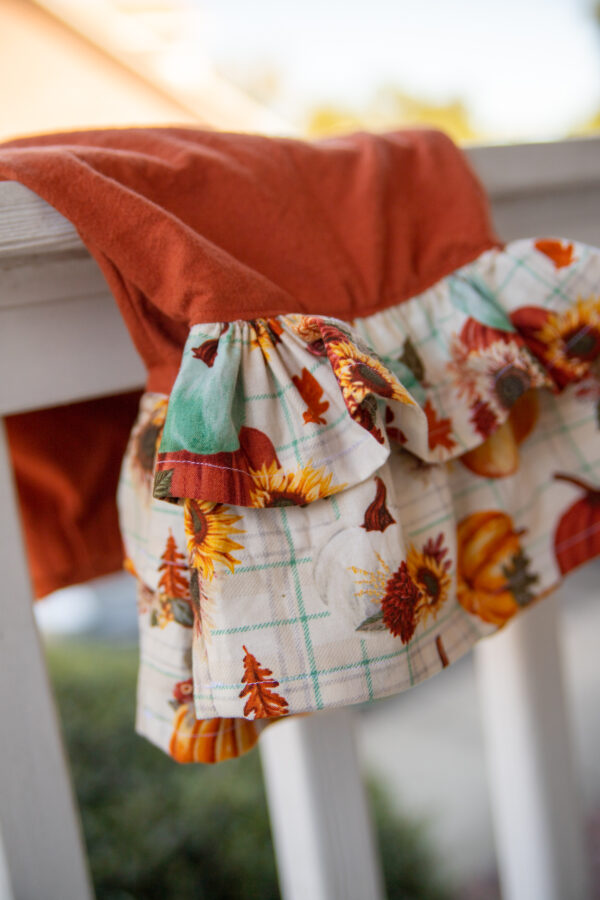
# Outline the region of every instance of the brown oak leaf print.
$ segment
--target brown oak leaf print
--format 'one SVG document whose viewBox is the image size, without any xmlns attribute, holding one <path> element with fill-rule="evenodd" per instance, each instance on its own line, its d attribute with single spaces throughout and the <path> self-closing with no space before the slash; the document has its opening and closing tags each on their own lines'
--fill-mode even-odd
<svg viewBox="0 0 600 900">
<path fill-rule="evenodd" d="M 557 269 L 568 266 L 575 260 L 574 251 L 574 247 L 572 243 L 564 243 L 555 239 L 541 239 L 535 242 L 536 249 L 551 259 Z"/>
<path fill-rule="evenodd" d="M 292 380 L 295 386 L 308 408 L 303 414 L 305 424 L 311 423 L 318 424 L 326 424 L 326 420 L 323 415 L 329 407 L 329 402 L 321 400 L 324 392 L 323 388 L 316 378 L 311 374 L 307 368 L 303 368 L 301 376 L 293 375 Z"/>
<path fill-rule="evenodd" d="M 189 601 L 189 587 L 187 575 L 188 568 L 186 563 L 184 554 L 178 551 L 175 539 L 170 529 L 161 559 L 161 563 L 157 570 L 162 573 L 159 580 L 159 587 L 164 595 L 169 598 L 176 598 Z"/>
<path fill-rule="evenodd" d="M 279 686 L 279 682 L 272 677 L 272 671 L 260 665 L 255 656 L 248 651 L 247 646 L 242 646 L 245 653 L 243 661 L 244 673 L 242 680 L 245 686 L 239 694 L 240 698 L 247 697 L 243 712 L 244 716 L 249 718 L 254 712 L 254 718 L 269 718 L 288 715 L 288 701 L 274 691 L 275 687 Z"/>
<path fill-rule="evenodd" d="M 430 400 L 427 399 L 424 409 L 428 423 L 428 437 L 429 449 L 433 450 L 438 446 L 443 446 L 446 450 L 451 450 L 456 446 L 456 442 L 452 437 L 452 423 L 450 418 L 439 418 Z"/>
</svg>

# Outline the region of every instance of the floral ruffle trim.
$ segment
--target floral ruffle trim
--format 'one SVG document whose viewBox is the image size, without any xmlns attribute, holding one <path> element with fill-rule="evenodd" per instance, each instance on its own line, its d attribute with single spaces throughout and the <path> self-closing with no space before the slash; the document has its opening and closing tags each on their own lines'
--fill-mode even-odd
<svg viewBox="0 0 600 900">
<path fill-rule="evenodd" d="M 184 350 L 181 368 L 169 400 L 160 444 L 155 470 L 154 497 L 166 500 L 191 498 L 255 508 L 307 504 L 364 481 L 381 467 L 394 446 L 409 452 L 424 464 L 443 463 L 457 457 L 477 474 L 493 478 L 507 475 L 518 468 L 518 446 L 536 425 L 538 388 L 558 393 L 568 384 L 581 381 L 583 390 L 595 390 L 597 361 L 600 354 L 600 252 L 589 247 L 553 240 L 517 241 L 502 250 L 491 250 L 414 299 L 350 324 L 320 316 L 283 315 L 277 318 L 193 326 Z"/>
</svg>

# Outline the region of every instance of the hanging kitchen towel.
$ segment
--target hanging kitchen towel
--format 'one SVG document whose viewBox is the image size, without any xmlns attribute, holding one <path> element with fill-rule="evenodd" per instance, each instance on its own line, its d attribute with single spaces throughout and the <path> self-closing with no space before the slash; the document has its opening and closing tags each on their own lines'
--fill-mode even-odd
<svg viewBox="0 0 600 900">
<path fill-rule="evenodd" d="M 366 133 L 313 142 L 185 129 L 143 129 L 47 136 L 0 147 L 0 175 L 23 182 L 72 220 L 104 272 L 150 375 L 121 470 L 119 502 L 127 567 L 137 576 L 140 635 L 137 730 L 181 762 L 225 760 L 251 747 L 264 723 L 280 716 L 366 701 L 406 689 L 458 659 L 477 641 L 557 586 L 563 575 L 596 554 L 600 442 L 598 427 L 600 328 L 600 251 L 559 239 L 525 240 L 502 246 L 492 232 L 484 194 L 460 152 L 437 131 Z"/>
</svg>

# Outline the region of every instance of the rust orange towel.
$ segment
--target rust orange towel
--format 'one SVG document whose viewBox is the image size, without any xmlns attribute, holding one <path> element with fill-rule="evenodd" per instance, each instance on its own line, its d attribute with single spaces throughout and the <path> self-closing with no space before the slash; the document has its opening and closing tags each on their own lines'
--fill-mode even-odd
<svg viewBox="0 0 600 900">
<path fill-rule="evenodd" d="M 497 243 L 490 224 L 485 196 L 461 154 L 446 136 L 434 131 L 407 131 L 378 135 L 363 133 L 313 142 L 184 128 L 108 130 L 37 136 L 0 145 L 0 178 L 22 182 L 71 220 L 101 267 L 149 373 L 148 390 L 170 392 L 190 324 L 310 312 L 352 320 L 411 298 Z M 49 421 L 36 413 L 10 418 L 8 430 L 21 501 L 36 595 L 118 568 L 120 553 L 113 499 L 120 455 L 132 422 L 132 404 L 127 397 L 79 405 L 60 412 L 75 448 L 67 472 L 57 443 L 41 440 L 38 426 Z M 84 519 L 104 522 L 101 550 Z M 88 472 L 105 472 L 103 492 Z M 57 512 L 65 525 L 56 528 Z"/>
</svg>

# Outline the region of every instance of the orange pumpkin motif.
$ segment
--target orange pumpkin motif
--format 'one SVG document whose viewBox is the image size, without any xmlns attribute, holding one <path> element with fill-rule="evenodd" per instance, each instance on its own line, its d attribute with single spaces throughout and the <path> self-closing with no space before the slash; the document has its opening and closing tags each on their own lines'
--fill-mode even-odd
<svg viewBox="0 0 600 900">
<path fill-rule="evenodd" d="M 470 350 L 484 350 L 496 341 L 510 342 L 518 339 L 518 336 L 512 331 L 504 331 L 484 324 L 469 316 L 465 322 L 460 333 L 460 341 Z"/>
<path fill-rule="evenodd" d="M 196 719 L 191 704 L 183 704 L 176 712 L 173 723 L 173 730 L 169 746 L 169 753 L 179 763 L 213 763 L 238 757 L 252 748 L 258 740 L 259 729 L 254 722 L 240 718 L 226 718 Z"/>
<path fill-rule="evenodd" d="M 563 575 L 592 559 L 600 554 L 600 490 L 577 476 L 563 473 L 555 473 L 554 478 L 572 485 L 582 490 L 584 494 L 564 512 L 557 524 L 554 541 L 556 560 Z"/>
<path fill-rule="evenodd" d="M 529 561 L 521 549 L 519 537 L 521 532 L 515 530 L 511 518 L 503 512 L 492 510 L 473 513 L 459 523 L 457 529 L 457 594 L 460 604 L 469 612 L 494 625 L 502 626 L 522 607 L 528 605 L 534 598 L 531 588 L 539 577 L 529 572 Z"/>
<path fill-rule="evenodd" d="M 532 431 L 538 416 L 538 399 L 535 391 L 528 391 L 516 401 L 511 409 L 507 420 L 501 425 L 480 445 L 460 457 L 461 464 L 476 474 L 490 478 L 501 478 L 514 474 L 519 468 L 519 454 L 518 445 L 524 441 Z"/>
</svg>

